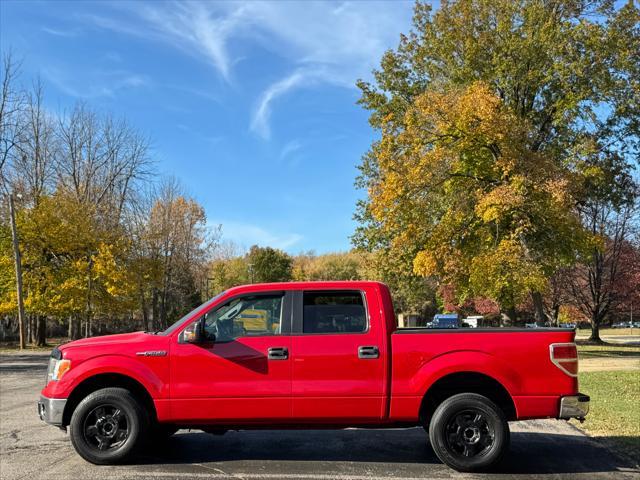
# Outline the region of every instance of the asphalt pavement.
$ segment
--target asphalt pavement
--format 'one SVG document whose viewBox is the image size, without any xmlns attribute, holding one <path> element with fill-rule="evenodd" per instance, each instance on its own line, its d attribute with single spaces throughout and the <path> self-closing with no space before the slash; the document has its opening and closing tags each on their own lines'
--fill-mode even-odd
<svg viewBox="0 0 640 480">
<path fill-rule="evenodd" d="M 195 431 L 179 431 L 167 444 L 127 465 L 98 467 L 85 462 L 74 452 L 67 434 L 40 421 L 36 411 L 36 403 L 44 381 L 47 355 L 40 353 L 0 354 L 0 476 L 1 480 L 74 479 L 157 479 L 188 478 L 266 480 L 288 479 L 321 480 L 337 479 L 350 480 L 378 479 L 477 478 L 532 479 L 537 478 L 622 479 L 629 478 L 640 479 L 636 460 L 618 457 L 599 442 L 584 435 L 580 430 L 565 422 L 552 420 L 511 423 L 512 435 L 511 450 L 500 469 L 489 475 L 460 474 L 443 465 L 430 448 L 426 434 L 421 428 L 378 430 L 351 429 L 340 431 L 252 431 L 230 432 L 222 436 L 215 436 Z"/>
</svg>

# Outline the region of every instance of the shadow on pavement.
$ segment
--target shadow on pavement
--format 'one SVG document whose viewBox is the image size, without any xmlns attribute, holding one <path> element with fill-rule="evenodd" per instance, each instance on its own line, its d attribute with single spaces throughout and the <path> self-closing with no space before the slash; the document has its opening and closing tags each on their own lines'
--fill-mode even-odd
<svg viewBox="0 0 640 480">
<path fill-rule="evenodd" d="M 376 462 L 388 463 L 441 464 L 428 444 L 427 434 L 420 428 L 410 429 L 325 431 L 321 430 L 299 431 L 252 431 L 230 432 L 223 436 L 214 436 L 202 433 L 182 433 L 170 438 L 163 447 L 156 447 L 156 451 L 140 459 L 144 464 L 179 464 L 255 460 L 266 461 Z M 630 461 L 617 458 L 601 445 L 585 436 L 518 432 L 512 434 L 511 448 L 505 460 L 495 473 L 514 474 L 555 474 L 615 472 L 619 469 L 631 469 L 637 466 Z"/>
</svg>

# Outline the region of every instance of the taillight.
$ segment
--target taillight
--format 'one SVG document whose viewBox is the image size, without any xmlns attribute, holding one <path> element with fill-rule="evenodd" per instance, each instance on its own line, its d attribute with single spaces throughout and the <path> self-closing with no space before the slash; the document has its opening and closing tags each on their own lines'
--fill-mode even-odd
<svg viewBox="0 0 640 480">
<path fill-rule="evenodd" d="M 574 343 L 556 343 L 550 345 L 550 358 L 552 363 L 569 376 L 577 377 L 578 373 L 578 358 L 576 344 Z"/>
</svg>

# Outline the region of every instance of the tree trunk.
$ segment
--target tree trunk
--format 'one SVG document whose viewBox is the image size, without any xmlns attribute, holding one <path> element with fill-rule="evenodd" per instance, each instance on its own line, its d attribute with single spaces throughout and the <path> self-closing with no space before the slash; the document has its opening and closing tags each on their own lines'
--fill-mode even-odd
<svg viewBox="0 0 640 480">
<path fill-rule="evenodd" d="M 36 335 L 36 340 L 35 342 L 37 347 L 42 347 L 46 345 L 46 316 L 37 316 Z"/>
<path fill-rule="evenodd" d="M 145 330 L 148 331 L 154 331 L 149 323 L 150 321 L 147 303 L 144 294 L 141 294 L 140 304 L 143 324 Z"/>
<path fill-rule="evenodd" d="M 589 342 L 601 344 L 604 343 L 600 336 L 600 325 L 602 318 L 596 317 L 598 316 L 593 316 L 591 320 L 591 335 L 589 339 Z"/>
<path fill-rule="evenodd" d="M 68 335 L 70 340 L 75 340 L 79 338 L 80 338 L 80 322 L 78 318 L 72 316 L 69 320 L 69 330 Z"/>
<path fill-rule="evenodd" d="M 531 294 L 532 300 L 533 302 L 535 319 L 536 323 L 542 324 L 546 323 L 546 316 L 544 312 L 544 308 L 543 299 L 541 293 L 537 291 L 532 291 Z"/>
<path fill-rule="evenodd" d="M 20 349 L 24 349 L 26 347 L 25 338 L 25 315 L 23 297 L 23 282 L 22 273 L 21 254 L 19 246 L 19 240 L 16 223 L 15 214 L 15 209 L 13 197 L 13 194 L 9 194 L 9 202 L 10 220 L 14 258 L 14 262 L 16 283 L 16 292 L 18 312 L 19 340 Z"/>
<path fill-rule="evenodd" d="M 158 292 L 156 288 L 154 286 L 152 294 L 152 326 L 151 331 L 155 331 L 159 330 L 158 323 Z"/>
<path fill-rule="evenodd" d="M 592 321 L 591 326 L 591 335 L 589 339 L 590 342 L 597 343 L 603 343 L 602 339 L 600 337 L 599 329 L 599 325 L 595 324 Z"/>
<path fill-rule="evenodd" d="M 92 337 L 92 324 L 91 326 L 92 318 L 92 296 L 93 284 L 92 277 L 93 257 L 89 253 L 88 270 L 88 284 L 87 293 L 86 316 L 86 326 L 85 337 Z"/>
<path fill-rule="evenodd" d="M 553 310 L 553 318 L 552 320 L 555 325 L 555 326 L 559 326 L 559 319 L 560 305 L 554 305 Z"/>
<path fill-rule="evenodd" d="M 28 326 L 28 333 L 27 337 L 28 339 L 28 343 L 33 344 L 35 344 L 36 340 L 36 329 L 37 319 L 35 315 L 29 315 L 27 324 Z"/>
</svg>

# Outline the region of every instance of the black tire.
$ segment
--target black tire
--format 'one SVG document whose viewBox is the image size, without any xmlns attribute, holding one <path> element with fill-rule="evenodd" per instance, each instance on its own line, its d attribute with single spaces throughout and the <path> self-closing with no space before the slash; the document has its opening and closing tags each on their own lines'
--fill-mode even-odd
<svg viewBox="0 0 640 480">
<path fill-rule="evenodd" d="M 93 464 L 102 465 L 121 463 L 131 458 L 138 450 L 142 444 L 149 425 L 148 416 L 138 401 L 128 390 L 121 388 L 105 388 L 91 393 L 81 401 L 74 411 L 70 423 L 70 438 L 75 449 L 81 457 Z"/>
<path fill-rule="evenodd" d="M 429 438 L 433 449 L 440 460 L 447 465 L 460 472 L 478 472 L 490 470 L 500 462 L 509 447 L 510 433 L 507 419 L 503 411 L 489 399 L 479 394 L 465 393 L 455 395 L 445 400 L 436 408 L 429 425 Z"/>
</svg>

